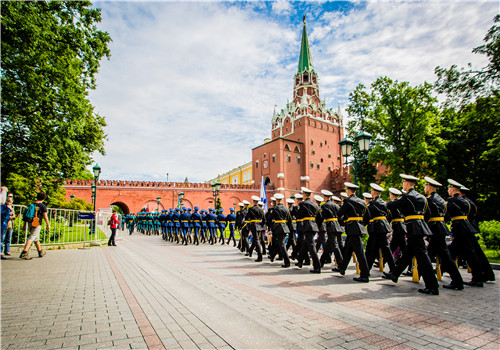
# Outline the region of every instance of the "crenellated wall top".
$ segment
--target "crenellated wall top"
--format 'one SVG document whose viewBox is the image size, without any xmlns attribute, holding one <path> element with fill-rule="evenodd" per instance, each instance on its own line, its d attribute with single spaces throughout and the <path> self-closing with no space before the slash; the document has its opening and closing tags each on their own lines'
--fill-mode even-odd
<svg viewBox="0 0 500 350">
<path fill-rule="evenodd" d="M 99 186 L 114 187 L 124 187 L 151 188 L 166 189 L 170 188 L 174 189 L 211 189 L 211 184 L 209 183 L 174 182 L 143 181 L 112 180 L 99 180 L 97 184 Z M 234 184 L 221 184 L 221 191 L 226 189 L 231 190 L 259 190 L 261 185 L 254 184 L 250 185 Z M 64 186 L 90 186 L 95 182 L 92 180 L 86 180 L 68 179 L 64 181 Z"/>
</svg>

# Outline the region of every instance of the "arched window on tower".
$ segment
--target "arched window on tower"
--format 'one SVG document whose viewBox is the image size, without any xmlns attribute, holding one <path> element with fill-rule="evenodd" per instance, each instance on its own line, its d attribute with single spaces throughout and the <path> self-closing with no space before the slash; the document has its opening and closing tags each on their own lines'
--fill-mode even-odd
<svg viewBox="0 0 500 350">
<path fill-rule="evenodd" d="M 287 151 L 291 151 L 291 150 L 288 144 L 285 144 L 285 150 Z"/>
<path fill-rule="evenodd" d="M 299 153 L 300 153 L 300 150 L 298 146 L 296 146 L 294 150 L 294 152 Z"/>
<path fill-rule="evenodd" d="M 304 73 L 303 78 L 304 83 L 309 82 L 309 77 L 308 73 Z"/>
</svg>

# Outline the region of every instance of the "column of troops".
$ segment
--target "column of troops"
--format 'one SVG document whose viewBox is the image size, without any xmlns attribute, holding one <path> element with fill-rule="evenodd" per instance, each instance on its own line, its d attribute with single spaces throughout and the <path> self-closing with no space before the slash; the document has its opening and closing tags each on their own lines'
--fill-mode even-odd
<svg viewBox="0 0 500 350">
<path fill-rule="evenodd" d="M 429 177 L 425 177 L 425 196 L 414 190 L 418 178 L 411 175 L 401 174 L 403 189 L 389 188 L 390 201 L 386 203 L 379 195 L 386 190 L 376 183 L 370 183 L 371 193 L 363 193 L 364 200 L 356 196 L 357 185 L 345 181 L 346 192 L 341 193 L 342 199 L 325 190 L 320 191 L 323 196 L 312 195 L 312 191 L 303 187 L 301 192 L 284 201 L 284 194 L 277 193 L 271 199 L 271 205 L 266 213 L 263 209 L 263 204 L 258 196 L 252 196 L 253 206 L 246 200 L 239 204 L 239 211 L 230 207 L 230 214 L 225 216 L 221 208 L 217 216 L 214 209 L 185 208 L 165 210 L 161 214 L 145 213 L 125 216 L 122 225 L 126 224 L 131 235 L 135 228 L 146 234 L 162 234 L 163 239 L 180 244 L 218 243 L 229 244 L 231 240 L 247 256 L 257 255 L 256 262 L 261 262 L 266 252 L 271 262 L 282 261 L 281 268 L 289 268 L 293 259 L 298 268 L 312 263 L 311 273 L 319 274 L 326 264 L 333 264 L 332 271 L 344 276 L 351 259 L 355 259 L 359 276 L 352 279 L 365 283 L 369 282 L 370 271 L 377 259 L 382 266 L 387 264 L 390 272 L 384 272 L 382 277 L 397 283 L 400 276 L 408 269 L 417 269 L 425 284 L 425 288 L 417 290 L 423 294 L 439 295 L 439 287 L 432 260 L 436 259 L 439 270 L 450 274 L 451 284 L 442 284 L 446 289 L 461 290 L 464 286 L 483 287 L 484 282 L 495 280 L 495 275 L 475 236 L 479 231 L 476 221 L 477 207 L 466 195 L 468 188 L 452 179 L 448 179 L 448 192 L 450 196 L 446 201 L 435 192 L 442 184 Z M 456 262 L 459 258 L 464 260 L 471 270 L 472 280 L 464 283 Z M 369 234 L 365 249 L 363 249 L 362 236 Z M 225 242 L 224 230 L 229 229 L 229 240 Z M 234 231 L 239 231 L 240 237 L 237 245 Z M 446 224 L 451 221 L 451 232 Z M 320 246 L 324 250 L 319 257 Z"/>
</svg>

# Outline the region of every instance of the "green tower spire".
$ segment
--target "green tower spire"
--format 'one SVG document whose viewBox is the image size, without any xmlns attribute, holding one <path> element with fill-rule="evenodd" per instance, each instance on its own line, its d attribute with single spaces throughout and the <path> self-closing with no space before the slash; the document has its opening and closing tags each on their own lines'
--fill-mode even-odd
<svg viewBox="0 0 500 350">
<path fill-rule="evenodd" d="M 303 21 L 303 29 L 301 47 L 299 62 L 298 69 L 298 73 L 300 74 L 307 70 L 309 72 L 313 71 L 313 67 L 311 55 L 308 40 L 305 22 L 305 18 L 306 16 L 304 14 Z"/>
</svg>

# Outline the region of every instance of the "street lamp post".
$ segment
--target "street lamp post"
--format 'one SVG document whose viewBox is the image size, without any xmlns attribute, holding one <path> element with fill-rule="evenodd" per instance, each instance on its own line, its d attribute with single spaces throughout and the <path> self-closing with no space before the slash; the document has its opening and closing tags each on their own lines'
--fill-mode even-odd
<svg viewBox="0 0 500 350">
<path fill-rule="evenodd" d="M 93 168 L 94 182 L 94 184 L 92 188 L 93 196 L 93 202 L 94 220 L 94 224 L 92 229 L 92 233 L 96 233 L 96 225 L 97 221 L 96 214 L 96 207 L 97 189 L 97 185 L 98 181 L 101 171 L 101 169 L 97 163 Z"/>
<path fill-rule="evenodd" d="M 73 193 L 70 197 L 71 199 L 72 202 L 74 200 L 75 196 Z"/>
<path fill-rule="evenodd" d="M 157 202 L 157 206 L 158 204 L 157 208 L 157 212 L 159 212 L 159 207 L 161 199 L 161 197 L 159 196 L 156 198 Z"/>
<path fill-rule="evenodd" d="M 346 158 L 344 165 L 352 164 L 354 173 L 354 184 L 358 184 L 358 176 L 361 165 L 368 159 L 368 153 L 370 145 L 370 142 L 373 136 L 365 131 L 361 131 L 355 138 L 358 143 L 358 147 L 362 154 L 354 155 L 353 161 L 347 161 L 347 158 L 351 155 L 353 146 L 356 142 L 346 137 L 339 142 L 341 149 L 341 153 Z"/>
<path fill-rule="evenodd" d="M 178 203 L 177 207 L 180 208 L 182 207 L 184 194 L 183 192 L 179 192 L 178 195 Z"/>
<path fill-rule="evenodd" d="M 218 208 L 218 197 L 221 185 L 221 183 L 217 181 L 218 182 L 214 183 L 211 185 L 214 198 L 215 198 L 215 208 L 217 215 L 220 208 Z"/>
</svg>

